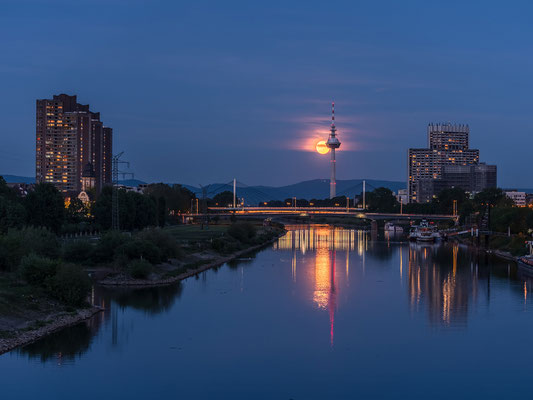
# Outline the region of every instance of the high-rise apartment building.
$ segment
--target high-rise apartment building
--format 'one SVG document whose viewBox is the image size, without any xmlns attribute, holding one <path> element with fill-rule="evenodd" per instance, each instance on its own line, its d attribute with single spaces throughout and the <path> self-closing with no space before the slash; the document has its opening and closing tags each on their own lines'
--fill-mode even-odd
<svg viewBox="0 0 533 400">
<path fill-rule="evenodd" d="M 88 105 L 77 104 L 77 96 L 71 96 L 64 94 L 54 95 L 52 99 L 37 100 L 36 105 L 36 181 L 53 183 L 61 192 L 78 192 L 82 190 L 82 175 L 90 174 L 94 181 L 94 187 L 98 192 L 106 184 L 111 183 L 112 135 L 112 129 L 103 126 L 99 113 L 91 112 Z"/>
<path fill-rule="evenodd" d="M 496 166 L 479 163 L 479 150 L 469 148 L 469 125 L 435 124 L 428 124 L 428 148 L 411 148 L 408 152 L 408 202 L 428 202 L 443 189 L 454 187 L 460 187 L 469 192 L 477 192 L 489 187 L 496 187 Z"/>
</svg>

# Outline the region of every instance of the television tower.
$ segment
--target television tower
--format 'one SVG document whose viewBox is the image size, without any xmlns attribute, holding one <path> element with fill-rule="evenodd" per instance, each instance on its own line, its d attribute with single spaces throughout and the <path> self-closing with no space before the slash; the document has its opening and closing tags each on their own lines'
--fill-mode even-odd
<svg viewBox="0 0 533 400">
<path fill-rule="evenodd" d="M 332 104 L 332 120 L 330 134 L 328 139 L 326 145 L 331 151 L 331 167 L 330 190 L 330 199 L 336 197 L 336 168 L 335 149 L 339 148 L 341 144 L 336 135 L 335 119 L 334 102 Z"/>
</svg>

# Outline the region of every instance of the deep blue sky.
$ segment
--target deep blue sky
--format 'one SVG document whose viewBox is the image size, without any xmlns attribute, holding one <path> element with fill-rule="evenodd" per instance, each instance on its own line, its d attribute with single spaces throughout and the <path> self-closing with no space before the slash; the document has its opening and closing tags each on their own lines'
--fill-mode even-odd
<svg viewBox="0 0 533 400">
<path fill-rule="evenodd" d="M 115 131 L 115 151 L 124 150 L 138 179 L 191 183 L 229 182 L 234 176 L 244 183 L 281 185 L 307 179 L 329 177 L 328 157 L 301 149 L 322 131 L 327 136 L 331 99 L 336 101 L 337 124 L 342 145 L 338 157 L 338 178 L 406 179 L 406 148 L 425 146 L 427 123 L 445 121 L 468 123 L 471 129 L 471 146 L 481 150 L 481 160 L 498 165 L 500 186 L 533 186 L 532 172 L 533 126 L 533 98 L 532 5 L 527 1 L 299 1 L 234 1 L 48 0 L 0 0 L 0 110 L 1 120 L 0 173 L 34 176 L 35 99 L 62 93 L 77 94 L 80 103 L 89 103 Z"/>
</svg>

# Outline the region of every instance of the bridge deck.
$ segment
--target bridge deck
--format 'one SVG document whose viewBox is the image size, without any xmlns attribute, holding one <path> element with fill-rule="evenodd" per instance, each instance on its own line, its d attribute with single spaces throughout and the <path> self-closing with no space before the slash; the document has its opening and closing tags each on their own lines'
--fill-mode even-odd
<svg viewBox="0 0 533 400">
<path fill-rule="evenodd" d="M 216 214 L 224 214 L 233 213 L 237 215 L 256 215 L 260 216 L 285 215 L 314 215 L 354 217 L 368 219 L 428 219 L 432 220 L 455 219 L 458 217 L 453 215 L 429 214 L 369 213 L 360 208 L 321 207 L 239 207 L 235 208 L 213 207 L 209 207 L 210 211 Z"/>
</svg>

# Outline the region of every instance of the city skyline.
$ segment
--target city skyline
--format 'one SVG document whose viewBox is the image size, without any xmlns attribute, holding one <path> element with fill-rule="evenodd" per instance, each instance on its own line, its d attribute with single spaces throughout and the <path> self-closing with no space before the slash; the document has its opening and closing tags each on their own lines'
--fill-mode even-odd
<svg viewBox="0 0 533 400">
<path fill-rule="evenodd" d="M 9 79 L 5 81 L 2 103 L 4 126 L 4 145 L 0 152 L 0 174 L 34 175 L 34 100 L 60 93 L 76 94 L 81 102 L 101 111 L 109 125 L 114 127 L 115 151 L 124 150 L 137 178 L 147 181 L 162 181 L 192 184 L 228 181 L 234 177 L 251 184 L 280 185 L 329 176 L 329 157 L 315 153 L 316 138 L 326 138 L 329 130 L 329 102 L 336 101 L 338 128 L 343 144 L 337 153 L 337 179 L 367 178 L 406 181 L 406 149 L 424 146 L 423 132 L 428 123 L 442 121 L 470 124 L 472 147 L 481 149 L 485 163 L 498 165 L 498 182 L 501 187 L 531 187 L 529 180 L 517 172 L 526 168 L 532 140 L 528 92 L 532 82 L 526 68 L 533 60 L 527 49 L 527 3 L 504 9 L 490 3 L 481 8 L 470 5 L 442 8 L 420 2 L 401 6 L 390 5 L 398 14 L 384 15 L 378 5 L 341 3 L 334 9 L 312 3 L 307 9 L 287 5 L 265 10 L 261 5 L 231 4 L 224 7 L 216 4 L 177 6 L 169 2 L 158 2 L 159 7 L 145 10 L 141 1 L 130 2 L 128 19 L 120 18 L 121 1 L 99 2 L 81 15 L 82 2 L 74 5 L 63 2 L 5 2 L 5 21 L 1 28 L 7 50 L 0 66 Z M 69 47 L 69 57 L 60 59 L 53 55 L 61 47 L 34 35 L 46 25 L 51 37 L 74 28 L 73 14 L 78 35 L 62 35 L 62 47 Z M 434 16 L 455 28 L 443 31 L 431 29 Z M 96 49 L 94 58 L 80 57 L 89 44 Z M 195 152 L 185 150 L 196 139 L 203 145 Z M 325 30 L 320 27 L 325 20 L 335 22 Z M 254 15 L 267 13 L 253 24 Z M 147 12 L 152 22 L 142 23 Z M 400 24 L 412 27 L 396 31 Z M 20 39 L 25 47 L 14 46 Z"/>
</svg>

